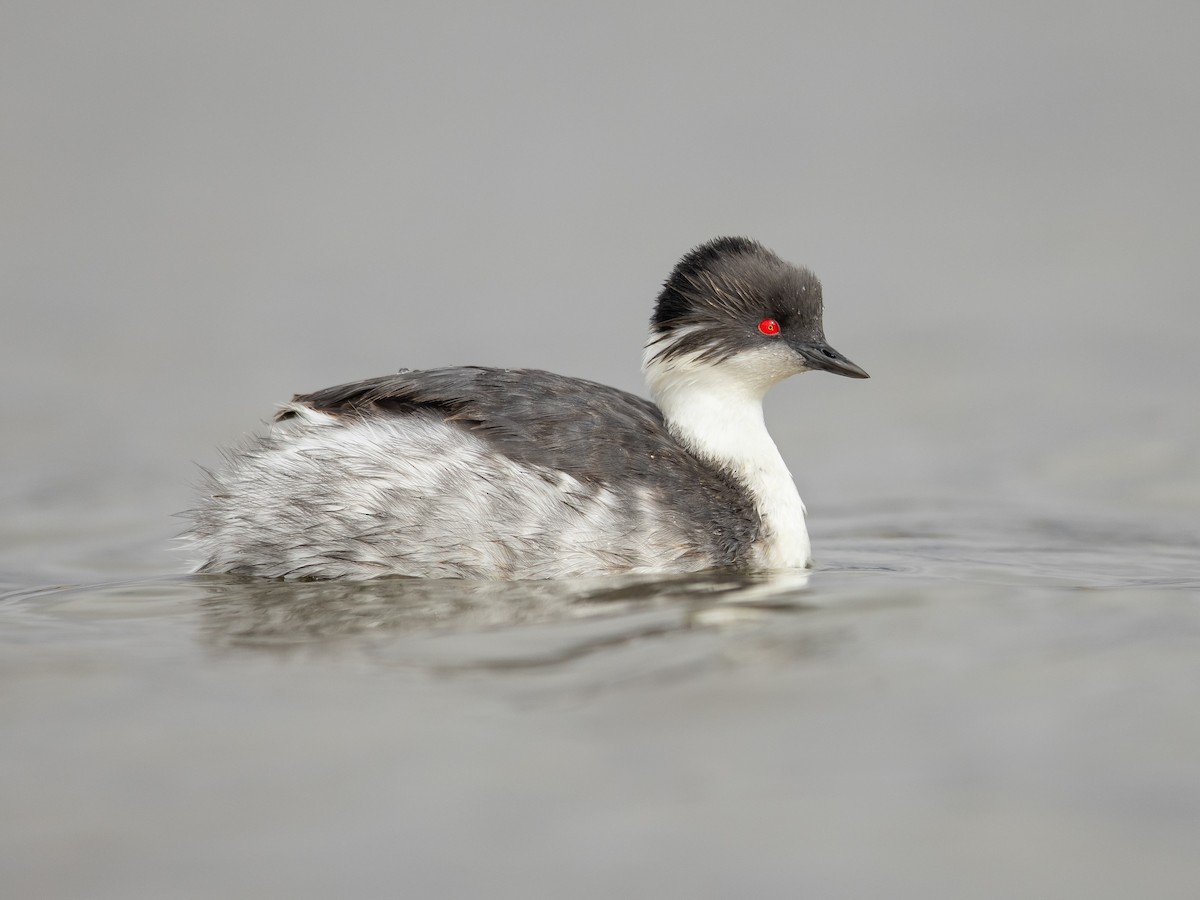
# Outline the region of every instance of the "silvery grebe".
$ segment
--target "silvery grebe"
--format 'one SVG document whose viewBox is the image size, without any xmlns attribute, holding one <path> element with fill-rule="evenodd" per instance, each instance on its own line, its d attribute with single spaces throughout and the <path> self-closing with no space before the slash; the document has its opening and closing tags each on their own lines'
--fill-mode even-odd
<svg viewBox="0 0 1200 900">
<path fill-rule="evenodd" d="M 825 343 L 821 284 L 809 270 L 791 265 L 749 238 L 725 237 L 704 244 L 682 257 L 658 296 L 642 366 L 655 403 L 601 384 L 536 370 L 459 367 L 393 374 L 297 396 L 277 413 L 271 431 L 226 454 L 226 465 L 209 476 L 187 539 L 204 558 L 197 571 L 288 578 L 369 578 L 385 575 L 522 579 L 617 573 L 684 572 L 709 568 L 768 569 L 811 566 L 804 505 L 764 422 L 762 400 L 769 387 L 794 374 L 815 368 L 859 379 L 869 375 Z"/>
</svg>

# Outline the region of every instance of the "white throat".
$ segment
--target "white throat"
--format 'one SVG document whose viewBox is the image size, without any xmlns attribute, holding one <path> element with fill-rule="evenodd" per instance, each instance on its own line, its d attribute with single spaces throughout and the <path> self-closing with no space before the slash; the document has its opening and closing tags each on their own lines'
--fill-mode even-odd
<svg viewBox="0 0 1200 900">
<path fill-rule="evenodd" d="M 773 384 L 801 370 L 791 352 L 782 347 L 742 353 L 720 363 L 698 362 L 693 355 L 664 362 L 659 353 L 664 347 L 652 338 L 644 353 L 643 370 L 654 400 L 664 415 L 671 433 L 694 454 L 733 473 L 750 491 L 764 528 L 757 550 L 760 564 L 768 568 L 797 568 L 811 565 L 811 548 L 805 521 L 805 509 L 790 473 L 766 428 L 762 404 L 766 392 Z"/>
</svg>

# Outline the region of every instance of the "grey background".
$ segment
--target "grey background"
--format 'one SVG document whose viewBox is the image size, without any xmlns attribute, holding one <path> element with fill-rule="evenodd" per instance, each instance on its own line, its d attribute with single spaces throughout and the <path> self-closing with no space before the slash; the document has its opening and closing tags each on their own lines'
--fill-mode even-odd
<svg viewBox="0 0 1200 900">
<path fill-rule="evenodd" d="M 463 363 L 543 367 L 640 391 L 639 350 L 653 294 L 682 251 L 717 234 L 749 234 L 823 277 L 830 342 L 874 374 L 863 384 L 811 374 L 775 391 L 769 419 L 820 529 L 820 510 L 890 499 L 992 495 L 1055 504 L 1193 510 L 1200 504 L 1195 279 L 1200 122 L 1194 37 L 1200 16 L 1192 4 L 604 4 L 213 4 L 7 3 L 0 56 L 3 317 L 0 374 L 6 386 L 3 485 L 11 507 L 48 505 L 82 523 L 113 514 L 110 494 L 141 497 L 126 508 L 128 528 L 151 539 L 174 533 L 168 514 L 188 506 L 193 460 L 206 463 L 293 393 L 397 369 Z M 12 565 L 64 567 L 63 544 L 26 547 Z"/>
<path fill-rule="evenodd" d="M 0 642 L 0 867 L 21 895 L 76 897 L 272 896 L 794 896 L 1195 897 L 1198 876 L 1196 517 L 1200 506 L 1196 266 L 1200 141 L 1200 7 L 1193 3 L 368 3 L 9 3 L 0 8 Z M 168 549 L 196 471 L 293 393 L 406 367 L 467 363 L 543 367 L 640 391 L 639 353 L 652 298 L 677 257 L 696 243 L 730 232 L 751 235 L 824 279 L 830 342 L 874 375 L 865 383 L 811 373 L 775 389 L 768 421 L 807 501 L 819 569 L 792 611 L 736 609 L 655 593 L 596 616 L 566 588 L 373 587 L 246 585 L 178 576 L 184 561 Z"/>
</svg>

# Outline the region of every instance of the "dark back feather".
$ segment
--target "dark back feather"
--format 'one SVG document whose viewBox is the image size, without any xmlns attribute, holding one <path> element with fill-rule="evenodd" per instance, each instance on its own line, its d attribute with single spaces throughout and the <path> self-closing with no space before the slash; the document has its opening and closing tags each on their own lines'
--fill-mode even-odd
<svg viewBox="0 0 1200 900">
<path fill-rule="evenodd" d="M 645 399 L 605 385 L 538 370 L 456 367 L 389 375 L 295 396 L 294 402 L 345 420 L 383 416 L 429 416 L 477 435 L 495 451 L 517 462 L 551 473 L 564 472 L 586 484 L 611 488 L 635 504 L 638 491 L 649 494 L 664 508 L 676 513 L 680 521 L 709 531 L 705 539 L 728 565 L 738 564 L 759 530 L 759 519 L 745 490 L 732 476 L 699 460 L 671 436 L 657 407 Z M 286 420 L 296 412 L 284 409 L 276 418 Z"/>
</svg>

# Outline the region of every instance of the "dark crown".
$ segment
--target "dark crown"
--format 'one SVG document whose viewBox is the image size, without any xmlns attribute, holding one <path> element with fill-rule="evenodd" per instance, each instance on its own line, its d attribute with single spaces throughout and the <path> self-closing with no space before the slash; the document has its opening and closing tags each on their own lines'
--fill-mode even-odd
<svg viewBox="0 0 1200 900">
<path fill-rule="evenodd" d="M 680 329 L 691 328 L 685 336 L 661 350 L 664 357 L 700 352 L 702 359 L 717 361 L 754 346 L 758 339 L 757 324 L 765 318 L 777 319 L 787 339 L 823 340 L 821 283 L 811 271 L 786 262 L 759 243 L 743 237 L 719 237 L 692 250 L 681 259 L 662 288 L 651 322 L 653 335 L 665 338 Z"/>
</svg>

